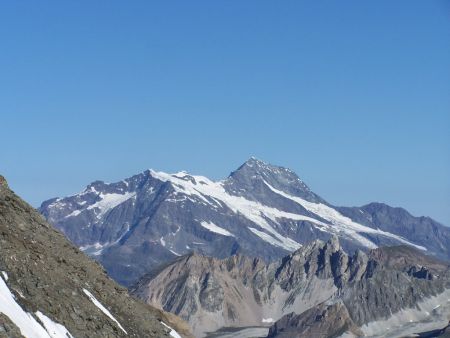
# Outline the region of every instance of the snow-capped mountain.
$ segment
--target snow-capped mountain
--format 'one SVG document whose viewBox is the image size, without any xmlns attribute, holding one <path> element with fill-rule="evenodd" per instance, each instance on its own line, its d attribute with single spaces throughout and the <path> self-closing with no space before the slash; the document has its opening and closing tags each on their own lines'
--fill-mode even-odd
<svg viewBox="0 0 450 338">
<path fill-rule="evenodd" d="M 123 284 L 128 285 L 150 270 L 181 255 L 194 251 L 221 258 L 237 253 L 261 257 L 269 261 L 279 258 L 299 248 L 305 243 L 318 239 L 328 240 L 333 234 L 338 236 L 344 248 L 352 252 L 355 248 L 372 249 L 380 245 L 406 244 L 446 259 L 450 257 L 450 229 L 428 218 L 414 218 L 403 210 L 376 204 L 358 208 L 336 208 L 317 195 L 291 170 L 251 158 L 222 181 L 213 181 L 203 176 L 191 175 L 185 172 L 170 174 L 152 170 L 148 170 L 119 182 L 109 184 L 97 180 L 77 195 L 49 200 L 42 204 L 40 212 L 82 250 L 99 260 L 113 278 Z"/>
</svg>

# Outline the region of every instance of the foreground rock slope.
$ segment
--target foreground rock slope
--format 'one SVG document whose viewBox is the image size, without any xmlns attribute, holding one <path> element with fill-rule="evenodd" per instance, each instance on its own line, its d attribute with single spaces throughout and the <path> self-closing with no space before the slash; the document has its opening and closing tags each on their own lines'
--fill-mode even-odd
<svg viewBox="0 0 450 338">
<path fill-rule="evenodd" d="M 102 267 L 71 244 L 62 234 L 47 223 L 41 215 L 12 192 L 8 187 L 4 178 L 0 176 L 0 337 L 75 337 L 175 337 L 176 331 L 181 335 L 189 338 L 189 333 L 185 324 L 173 315 L 165 313 L 130 297 L 125 289 L 119 286 L 107 276 Z M 163 322 L 173 329 L 168 329 Z"/>
</svg>

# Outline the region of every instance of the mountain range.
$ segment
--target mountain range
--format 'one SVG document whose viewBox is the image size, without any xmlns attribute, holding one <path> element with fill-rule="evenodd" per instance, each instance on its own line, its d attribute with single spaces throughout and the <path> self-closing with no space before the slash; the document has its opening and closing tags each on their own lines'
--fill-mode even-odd
<svg viewBox="0 0 450 338">
<path fill-rule="evenodd" d="M 251 158 L 222 181 L 214 181 L 204 177 L 181 172 L 173 174 L 149 170 L 115 183 L 93 182 L 79 193 L 68 197 L 56 198 L 43 202 L 39 210 L 51 224 L 61 231 L 80 249 L 100 262 L 114 280 L 125 286 L 130 286 L 150 271 L 191 252 L 222 259 L 237 254 L 260 258 L 268 262 L 276 261 L 316 239 L 326 241 L 333 236 L 338 236 L 341 247 L 349 254 L 358 249 L 365 251 L 388 245 L 407 245 L 442 259 L 450 259 L 450 229 L 428 217 L 414 217 L 405 210 L 378 203 L 373 203 L 360 207 L 335 207 L 316 194 L 291 170 Z"/>
</svg>

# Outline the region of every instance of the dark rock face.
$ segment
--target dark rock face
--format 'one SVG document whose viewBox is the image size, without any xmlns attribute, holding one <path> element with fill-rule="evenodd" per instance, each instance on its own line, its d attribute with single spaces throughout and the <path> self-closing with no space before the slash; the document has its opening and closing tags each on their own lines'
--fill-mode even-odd
<svg viewBox="0 0 450 338">
<path fill-rule="evenodd" d="M 290 338 L 313 337 L 333 338 L 338 337 L 345 333 L 351 333 L 357 336 L 363 336 L 362 332 L 351 319 L 346 307 L 340 302 L 328 305 L 323 303 L 308 310 L 299 315 L 292 313 L 285 315 L 272 326 L 269 331 L 268 338 Z"/>
<path fill-rule="evenodd" d="M 449 325 L 445 328 L 443 330 L 443 332 L 442 332 L 440 337 L 443 338 L 450 338 L 450 322 Z"/>
<path fill-rule="evenodd" d="M 38 310 L 53 321 L 62 325 L 75 337 L 169 337 L 168 331 L 160 322 L 160 320 L 189 335 L 182 323 L 173 316 L 151 307 L 130 297 L 125 289 L 119 286 L 108 277 L 100 265 L 86 256 L 69 242 L 61 233 L 48 224 L 40 214 L 18 197 L 2 183 L 0 187 L 0 268 L 2 280 L 15 298 L 15 302 L 39 322 L 41 321 L 36 315 Z M 0 315 L 0 337 L 19 337 L 18 328 L 12 323 L 15 319 Z M 111 314 L 117 322 L 108 317 L 88 296 L 85 290 L 92 294 Z"/>
<path fill-rule="evenodd" d="M 415 250 L 405 246 L 379 248 L 370 252 L 365 274 L 361 279 L 349 284 L 341 293 L 341 298 L 347 307 L 351 317 L 358 326 L 375 319 L 387 318 L 386 314 L 394 313 L 406 308 L 412 308 L 419 302 L 425 298 L 439 294 L 450 288 L 450 266 L 446 263 L 439 261 L 434 258 L 421 254 Z"/>
<path fill-rule="evenodd" d="M 120 283 L 129 286 L 143 275 L 154 268 L 192 251 L 217 258 L 225 258 L 235 254 L 260 257 L 269 262 L 282 258 L 302 245 L 317 239 L 326 241 L 333 235 L 337 235 L 343 248 L 349 253 L 357 249 L 366 251 L 381 245 L 392 245 L 405 244 L 421 246 L 430 253 L 442 258 L 450 258 L 450 229 L 427 218 L 417 218 L 393 208 L 371 205 L 360 208 L 335 208 L 309 189 L 292 170 L 268 164 L 252 158 L 222 181 L 214 182 L 205 177 L 190 175 L 184 172 L 169 174 L 149 170 L 111 185 L 97 180 L 77 195 L 45 201 L 39 209 L 49 222 L 57 227 L 76 245 L 103 265 L 111 277 Z"/>
<path fill-rule="evenodd" d="M 179 315 L 190 323 L 196 335 L 200 336 L 207 331 L 213 331 L 224 326 L 260 326 L 270 318 L 278 321 L 270 334 L 275 337 L 317 336 L 322 337 L 337 336 L 345 331 L 358 332 L 357 328 L 372 321 L 386 319 L 393 314 L 405 309 L 414 308 L 422 301 L 450 289 L 450 266 L 408 246 L 389 247 L 374 249 L 367 254 L 359 250 L 349 257 L 341 247 L 335 235 L 328 242 L 314 241 L 280 260 L 269 264 L 257 259 L 251 259 L 244 256 L 234 256 L 223 261 L 194 254 L 180 258 L 175 262 L 145 277 L 130 290 L 133 294 L 151 304 Z M 324 335 L 314 335 L 322 331 Z M 298 331 L 298 335 L 291 335 Z"/>
</svg>

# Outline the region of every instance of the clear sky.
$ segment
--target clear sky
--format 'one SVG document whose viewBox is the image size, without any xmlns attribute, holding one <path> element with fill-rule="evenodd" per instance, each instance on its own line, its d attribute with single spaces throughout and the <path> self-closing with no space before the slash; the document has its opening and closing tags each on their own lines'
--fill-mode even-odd
<svg viewBox="0 0 450 338">
<path fill-rule="evenodd" d="M 404 207 L 415 215 L 428 215 L 448 225 L 450 221 L 450 4 L 446 1 L 400 0 L 352 1 L 88 1 L 1 1 L 0 6 L 0 170 L 15 191 L 36 207 L 44 199 L 75 193 L 94 180 L 116 181 L 149 168 L 172 172 L 184 170 L 218 179 L 224 177 L 252 155 L 269 162 L 290 167 L 318 194 L 336 205 L 361 205 L 374 200 Z"/>
</svg>

